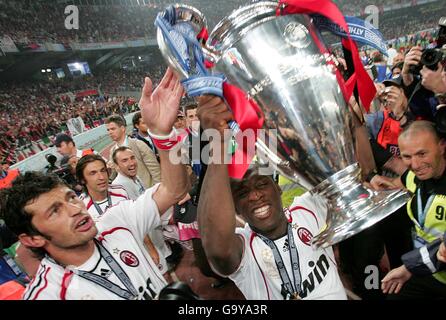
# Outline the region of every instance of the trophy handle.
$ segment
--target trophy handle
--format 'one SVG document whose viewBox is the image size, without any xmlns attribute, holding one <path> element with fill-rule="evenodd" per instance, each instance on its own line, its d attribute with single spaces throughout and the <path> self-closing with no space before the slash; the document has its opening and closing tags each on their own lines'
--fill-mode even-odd
<svg viewBox="0 0 446 320">
<path fill-rule="evenodd" d="M 195 31 L 196 31 L 197 35 L 205 28 L 207 29 L 207 21 L 205 17 L 202 12 L 195 8 L 195 7 L 184 4 L 175 4 L 171 7 L 173 7 L 175 16 L 175 22 L 189 22 L 193 26 Z"/>
<path fill-rule="evenodd" d="M 183 4 L 175 4 L 168 7 L 162 12 L 159 13 L 155 21 L 155 25 L 157 28 L 157 40 L 160 51 L 170 67 L 172 67 L 180 76 L 183 79 L 190 77 L 193 73 L 191 69 L 195 69 L 197 62 L 191 51 L 198 51 L 190 46 L 202 46 L 204 41 L 195 41 L 198 35 L 207 29 L 207 22 L 205 17 L 199 10 L 194 7 Z M 180 32 L 185 34 L 185 38 L 181 40 L 176 36 L 171 34 L 173 27 L 179 28 Z M 181 22 L 185 22 L 187 25 L 181 25 L 175 26 Z M 190 58 L 190 63 L 186 60 Z M 181 43 L 175 43 L 179 41 Z"/>
</svg>

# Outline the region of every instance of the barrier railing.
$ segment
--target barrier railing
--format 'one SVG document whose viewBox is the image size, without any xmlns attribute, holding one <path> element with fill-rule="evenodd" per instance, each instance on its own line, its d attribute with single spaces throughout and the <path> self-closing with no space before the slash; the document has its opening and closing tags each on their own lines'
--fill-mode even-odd
<svg viewBox="0 0 446 320">
<path fill-rule="evenodd" d="M 73 138 L 77 148 L 82 149 L 92 148 L 99 152 L 103 150 L 107 146 L 113 142 L 109 137 L 105 125 L 101 125 L 88 131 L 75 136 Z M 61 155 L 57 151 L 55 147 L 51 147 L 19 162 L 10 168 L 18 168 L 21 172 L 32 171 L 42 171 L 48 164 L 48 163 L 45 157 L 48 154 L 54 154 L 60 161 Z M 134 112 L 125 116 L 126 121 L 128 125 L 127 127 L 132 127 L 132 119 Z"/>
</svg>

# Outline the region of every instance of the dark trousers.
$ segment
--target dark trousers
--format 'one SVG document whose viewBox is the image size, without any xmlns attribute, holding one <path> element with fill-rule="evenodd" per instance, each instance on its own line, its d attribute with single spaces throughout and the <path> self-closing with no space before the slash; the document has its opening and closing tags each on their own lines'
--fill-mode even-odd
<svg viewBox="0 0 446 320">
<path fill-rule="evenodd" d="M 406 207 L 404 206 L 380 222 L 356 235 L 344 241 L 339 244 L 339 250 L 341 270 L 351 277 L 354 292 L 360 296 L 365 300 L 375 300 L 386 299 L 380 288 L 374 289 L 366 289 L 365 282 L 370 273 L 365 273 L 367 266 L 371 265 L 379 267 L 379 263 L 383 256 L 385 246 L 389 260 L 391 269 L 402 266 L 401 256 L 412 249 L 412 241 L 411 232 L 412 224 L 407 214 Z M 383 276 L 380 269 L 380 281 Z"/>
<path fill-rule="evenodd" d="M 412 276 L 403 286 L 399 293 L 397 294 L 388 295 L 386 299 L 391 300 L 446 300 L 446 284 L 441 283 L 432 276 Z"/>
</svg>

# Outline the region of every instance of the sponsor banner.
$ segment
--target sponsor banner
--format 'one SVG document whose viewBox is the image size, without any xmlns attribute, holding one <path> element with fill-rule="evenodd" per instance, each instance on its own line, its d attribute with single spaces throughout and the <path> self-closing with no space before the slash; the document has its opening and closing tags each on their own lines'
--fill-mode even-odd
<svg viewBox="0 0 446 320">
<path fill-rule="evenodd" d="M 45 46 L 48 51 L 61 52 L 62 52 L 66 51 L 66 47 L 62 44 L 58 43 L 47 43 L 49 42 L 45 43 Z"/>
<path fill-rule="evenodd" d="M 153 38 L 154 39 L 149 39 L 147 40 L 147 44 L 150 46 L 157 46 L 158 44 L 157 45 L 157 40 Z"/>
<path fill-rule="evenodd" d="M 0 37 L 0 51 L 5 52 L 3 53 L 19 52 L 19 51 L 12 39 L 8 36 L 2 36 L 4 37 Z"/>
<path fill-rule="evenodd" d="M 126 42 L 99 42 L 95 43 L 70 43 L 71 48 L 74 50 L 78 50 L 85 51 L 91 50 L 112 49 L 123 48 L 127 48 L 127 46 Z"/>
<path fill-rule="evenodd" d="M 47 50 L 44 45 L 39 43 L 34 42 L 30 42 L 28 43 L 16 43 L 17 46 L 21 52 L 46 52 Z"/>
<path fill-rule="evenodd" d="M 101 49 L 101 43 L 70 43 L 70 47 L 74 49 L 75 50 L 87 51 L 88 50 L 97 50 Z"/>
<path fill-rule="evenodd" d="M 126 48 L 127 46 L 125 42 L 105 42 L 101 43 L 101 49 L 111 49 L 122 48 Z"/>
<path fill-rule="evenodd" d="M 144 39 L 140 39 L 138 40 L 132 40 L 126 41 L 126 45 L 129 47 L 141 47 L 146 46 L 146 43 Z"/>
</svg>

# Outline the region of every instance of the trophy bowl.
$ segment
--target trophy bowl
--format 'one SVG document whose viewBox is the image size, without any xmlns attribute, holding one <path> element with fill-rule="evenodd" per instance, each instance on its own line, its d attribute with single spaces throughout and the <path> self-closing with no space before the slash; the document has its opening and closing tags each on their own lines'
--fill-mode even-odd
<svg viewBox="0 0 446 320">
<path fill-rule="evenodd" d="M 276 145 L 272 146 L 264 140 L 262 153 L 282 174 L 305 188 L 327 207 L 327 225 L 311 240 L 315 247 L 326 247 L 342 241 L 382 220 L 407 202 L 410 197 L 409 192 L 398 190 L 377 192 L 364 186 L 361 180 L 361 170 L 356 160 L 352 127 L 352 118 L 336 76 L 336 68 L 319 32 L 309 15 L 301 14 L 276 16 L 277 2 L 262 1 L 239 8 L 219 23 L 211 33 L 206 45 L 206 55 L 214 64 L 214 72 L 223 73 L 229 82 L 244 90 L 262 109 L 265 119 L 263 128 L 267 132 L 265 138 L 268 142 L 276 140 Z"/>
</svg>

